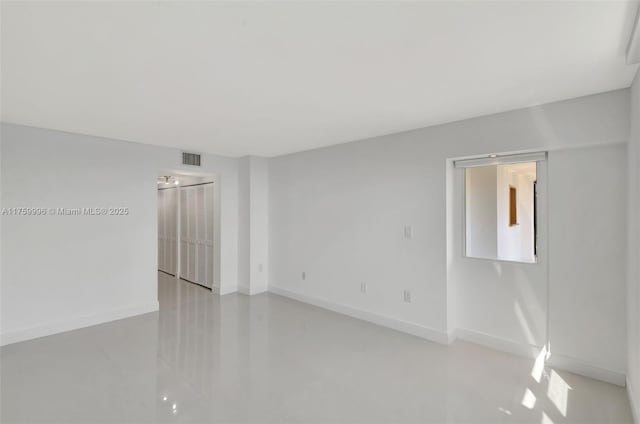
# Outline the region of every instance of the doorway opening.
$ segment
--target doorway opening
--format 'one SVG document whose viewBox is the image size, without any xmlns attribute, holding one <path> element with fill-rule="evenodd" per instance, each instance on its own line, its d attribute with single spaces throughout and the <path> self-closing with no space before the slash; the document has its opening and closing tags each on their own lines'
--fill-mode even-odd
<svg viewBox="0 0 640 424">
<path fill-rule="evenodd" d="M 162 172 L 158 177 L 157 183 L 158 207 L 158 265 L 159 277 L 166 281 L 167 277 L 197 285 L 214 292 L 219 292 L 219 253 L 220 249 L 219 236 L 219 190 L 215 175 L 191 175 L 173 172 Z"/>
</svg>

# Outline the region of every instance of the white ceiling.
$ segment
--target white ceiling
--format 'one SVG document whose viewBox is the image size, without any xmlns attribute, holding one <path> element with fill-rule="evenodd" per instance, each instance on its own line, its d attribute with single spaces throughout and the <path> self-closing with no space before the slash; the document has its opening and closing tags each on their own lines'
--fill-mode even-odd
<svg viewBox="0 0 640 424">
<path fill-rule="evenodd" d="M 46 2 L 1 2 L 2 121 L 233 156 L 250 154 L 273 156 L 629 86 L 637 67 L 625 65 L 624 54 L 639 2 L 371 2 L 198 3 L 157 1 L 151 2 Z"/>
</svg>

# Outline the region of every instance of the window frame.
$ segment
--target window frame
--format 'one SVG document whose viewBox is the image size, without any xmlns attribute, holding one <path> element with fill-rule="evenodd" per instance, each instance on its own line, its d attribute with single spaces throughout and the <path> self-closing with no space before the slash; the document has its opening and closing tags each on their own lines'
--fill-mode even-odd
<svg viewBox="0 0 640 424">
<path fill-rule="evenodd" d="M 521 154 L 493 155 L 453 160 L 454 171 L 459 168 L 462 172 L 462 192 L 460 193 L 462 205 L 462 212 L 461 217 L 462 231 L 461 236 L 462 258 L 466 260 L 475 260 L 527 265 L 537 265 L 541 263 L 540 252 L 540 227 L 539 223 L 540 213 L 540 202 L 538 198 L 539 192 L 539 182 L 541 174 L 541 166 L 540 162 L 546 162 L 549 154 L 545 151 Z M 534 216 L 533 255 L 534 259 L 533 262 L 528 262 L 516 260 L 471 256 L 467 255 L 467 209 L 466 194 L 467 186 L 465 173 L 467 168 L 513 164 L 527 162 L 535 162 L 536 166 L 536 178 L 533 185 L 534 207 Z"/>
</svg>

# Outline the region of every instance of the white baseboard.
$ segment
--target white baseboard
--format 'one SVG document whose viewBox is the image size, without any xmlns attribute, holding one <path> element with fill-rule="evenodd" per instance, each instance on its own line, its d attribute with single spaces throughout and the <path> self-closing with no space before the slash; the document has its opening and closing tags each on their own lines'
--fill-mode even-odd
<svg viewBox="0 0 640 424">
<path fill-rule="evenodd" d="M 588 363 L 579 359 L 559 354 L 554 354 L 552 347 L 550 356 L 546 363 L 551 367 L 560 369 L 591 378 L 624 387 L 626 384 L 626 374 L 623 372 L 606 369 L 600 366 Z"/>
<path fill-rule="evenodd" d="M 552 348 L 549 358 L 546 361 L 546 365 L 555 368 L 567 371 L 584 376 L 624 387 L 626 382 L 626 377 L 624 372 L 615 371 L 591 364 L 578 359 L 555 353 Z M 495 349 L 501 351 L 528 358 L 535 359 L 542 350 L 542 346 L 537 346 L 517 343 L 482 333 L 466 329 L 457 329 L 456 334 L 457 338 Z"/>
<path fill-rule="evenodd" d="M 637 396 L 638 392 L 635 391 L 636 388 L 633 385 L 630 380 L 627 379 L 627 392 L 634 421 L 635 424 L 640 424 L 640 401 Z"/>
<path fill-rule="evenodd" d="M 269 292 L 309 304 L 338 313 L 369 322 L 419 337 L 442 344 L 448 344 L 449 338 L 447 333 L 413 323 L 404 321 L 394 318 L 377 314 L 326 300 L 300 294 L 284 289 L 269 285 L 268 290 Z"/>
<path fill-rule="evenodd" d="M 468 329 L 459 328 L 455 330 L 457 340 L 458 339 L 463 340 L 487 347 L 503 352 L 510 353 L 515 355 L 533 359 L 537 358 L 542 348 L 537 346 L 517 343 L 504 339 Z"/>
<path fill-rule="evenodd" d="M 457 333 L 457 329 L 453 329 L 447 333 L 447 344 L 451 344 L 458 338 Z"/>
<path fill-rule="evenodd" d="M 160 305 L 156 301 L 146 304 L 129 306 L 99 313 L 94 315 L 75 318 L 68 320 L 8 332 L 0 334 L 0 346 L 2 346 L 73 330 L 100 324 L 139 315 L 157 311 Z"/>
<path fill-rule="evenodd" d="M 250 294 L 253 295 L 264 293 L 268 291 L 268 287 L 265 285 L 261 285 L 259 286 L 255 286 L 250 290 Z"/>
<path fill-rule="evenodd" d="M 242 285 L 238 285 L 238 292 L 242 294 L 249 295 L 254 295 L 262 293 L 267 292 L 267 288 L 266 286 L 250 287 Z"/>
<path fill-rule="evenodd" d="M 217 288 L 216 292 L 220 295 L 224 295 L 237 292 L 238 290 L 238 286 L 234 284 L 223 284 Z"/>
</svg>

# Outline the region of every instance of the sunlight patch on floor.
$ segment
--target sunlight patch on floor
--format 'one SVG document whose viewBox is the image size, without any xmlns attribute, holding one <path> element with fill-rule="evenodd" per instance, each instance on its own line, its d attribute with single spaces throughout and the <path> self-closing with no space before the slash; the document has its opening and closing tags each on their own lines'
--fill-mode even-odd
<svg viewBox="0 0 640 424">
<path fill-rule="evenodd" d="M 529 409 L 533 409 L 535 407 L 536 401 L 536 397 L 533 393 L 529 388 L 527 388 L 521 402 L 522 405 Z"/>
<path fill-rule="evenodd" d="M 544 346 L 536 358 L 533 369 L 532 367 L 531 375 L 537 383 L 540 383 L 543 375 L 544 370 L 545 362 L 548 357 L 547 352 L 547 348 L 548 347 Z"/>
<path fill-rule="evenodd" d="M 553 370 L 551 370 L 547 395 L 548 397 L 556 407 L 563 417 L 567 417 L 567 409 L 569 390 L 573 389 L 568 385 L 564 379 Z"/>
</svg>

